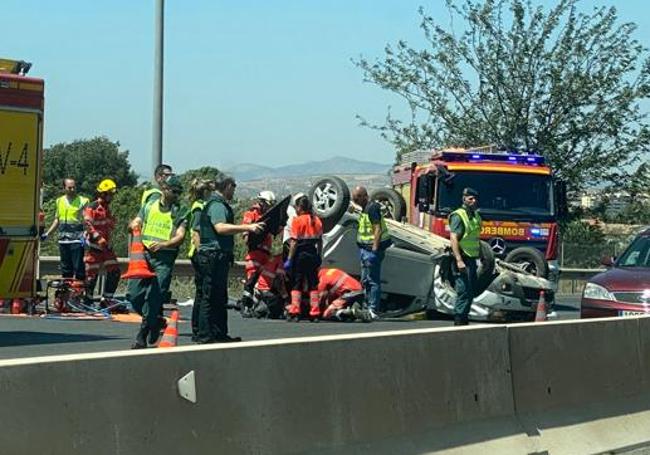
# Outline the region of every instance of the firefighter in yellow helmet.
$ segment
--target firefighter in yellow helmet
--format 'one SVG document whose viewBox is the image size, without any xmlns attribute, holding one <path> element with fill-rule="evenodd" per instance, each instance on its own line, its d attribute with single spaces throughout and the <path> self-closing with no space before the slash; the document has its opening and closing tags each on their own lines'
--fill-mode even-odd
<svg viewBox="0 0 650 455">
<path fill-rule="evenodd" d="M 96 188 L 97 198 L 86 206 L 83 213 L 84 217 L 85 235 L 87 247 L 84 259 L 89 295 L 93 294 L 99 272 L 103 268 L 106 273 L 106 281 L 101 301 L 103 305 L 109 306 L 119 281 L 120 272 L 116 256 L 111 245 L 111 236 L 117 222 L 110 211 L 110 203 L 117 189 L 116 183 L 111 179 L 103 179 Z"/>
</svg>

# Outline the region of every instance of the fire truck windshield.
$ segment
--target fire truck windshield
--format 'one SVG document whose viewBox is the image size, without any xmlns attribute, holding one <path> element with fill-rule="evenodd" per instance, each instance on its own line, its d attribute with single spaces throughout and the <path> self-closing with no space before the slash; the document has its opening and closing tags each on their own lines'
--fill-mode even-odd
<svg viewBox="0 0 650 455">
<path fill-rule="evenodd" d="M 437 191 L 437 211 L 443 214 L 447 214 L 455 209 L 461 204 L 463 188 L 468 187 L 474 188 L 479 192 L 478 205 L 484 218 L 494 220 L 517 220 L 550 221 L 554 218 L 553 189 L 551 177 L 546 175 L 494 172 L 480 172 L 464 171 L 455 173 L 454 178 L 447 182 L 439 181 Z"/>
</svg>

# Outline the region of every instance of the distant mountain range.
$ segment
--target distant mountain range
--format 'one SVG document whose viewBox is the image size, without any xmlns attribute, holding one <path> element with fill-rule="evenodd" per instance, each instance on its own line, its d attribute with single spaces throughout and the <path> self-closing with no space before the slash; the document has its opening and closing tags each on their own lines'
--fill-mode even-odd
<svg viewBox="0 0 650 455">
<path fill-rule="evenodd" d="M 237 165 L 226 171 L 240 181 L 264 180 L 290 177 L 332 175 L 361 175 L 365 174 L 382 175 L 387 175 L 391 165 L 357 160 L 345 157 L 335 157 L 322 161 L 315 161 L 278 167 L 271 167 L 247 163 Z"/>
</svg>

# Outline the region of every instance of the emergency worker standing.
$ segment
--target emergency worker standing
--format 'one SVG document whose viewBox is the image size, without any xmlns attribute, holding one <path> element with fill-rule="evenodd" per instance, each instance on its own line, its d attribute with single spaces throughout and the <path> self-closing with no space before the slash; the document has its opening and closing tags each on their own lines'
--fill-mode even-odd
<svg viewBox="0 0 650 455">
<path fill-rule="evenodd" d="M 106 270 L 106 281 L 100 304 L 102 307 L 105 299 L 112 299 L 120 279 L 120 271 L 116 256 L 111 245 L 111 238 L 116 222 L 110 210 L 110 204 L 117 189 L 116 183 L 110 179 L 104 179 L 97 185 L 97 199 L 86 206 L 83 213 L 86 232 L 87 248 L 84 260 L 86 266 L 87 288 L 90 297 L 94 292 L 99 272 L 102 267 Z"/>
<path fill-rule="evenodd" d="M 83 211 L 90 199 L 76 194 L 76 184 L 73 179 L 67 178 L 63 180 L 64 195 L 56 199 L 56 214 L 53 222 L 46 233 L 42 234 L 40 238 L 44 242 L 58 227 L 59 233 L 59 243 L 61 273 L 63 278 L 74 278 L 78 280 L 84 280 L 86 275 L 84 261 L 84 234 Z"/>
<path fill-rule="evenodd" d="M 197 272 L 200 276 L 201 286 L 200 299 L 194 303 L 198 306 L 198 331 L 196 342 L 202 344 L 220 342 L 232 342 L 241 341 L 241 337 L 232 337 L 228 335 L 227 313 L 228 291 L 228 272 L 233 261 L 234 235 L 239 233 L 250 232 L 260 233 L 265 228 L 263 223 L 244 224 L 240 225 L 234 224 L 234 215 L 232 209 L 228 203 L 233 198 L 236 186 L 234 179 L 225 175 L 221 175 L 215 184 L 216 190 L 210 199 L 206 201 L 200 216 L 200 245 L 196 255 Z"/>
<path fill-rule="evenodd" d="M 365 187 L 359 186 L 354 189 L 352 196 L 354 202 L 363 208 L 358 221 L 357 244 L 360 250 L 361 282 L 364 287 L 366 300 L 371 315 L 373 319 L 379 318 L 378 314 L 381 310 L 381 265 L 385 255 L 385 251 L 392 243 L 381 209 L 378 203 L 369 200 L 368 192 Z"/>
<path fill-rule="evenodd" d="M 200 280 L 201 274 L 199 273 L 196 261 L 196 252 L 200 245 L 200 217 L 206 201 L 209 197 L 214 185 L 212 181 L 203 179 L 196 178 L 191 182 L 190 193 L 190 200 L 192 203 L 190 210 L 189 222 L 190 230 L 190 246 L 188 250 L 188 257 L 190 258 L 194 271 L 195 292 L 191 323 L 192 333 L 192 341 L 196 341 L 198 333 L 198 303 L 202 289 L 202 281 Z"/>
<path fill-rule="evenodd" d="M 261 272 L 262 268 L 270 259 L 273 239 L 273 234 L 267 233 L 259 244 L 253 244 L 248 233 L 244 233 L 244 239 L 246 240 L 248 251 L 244 259 L 245 265 L 246 281 L 244 285 L 241 303 L 241 308 L 242 314 L 250 310 L 253 303 L 253 296 L 255 285 Z M 269 191 L 261 191 L 256 198 L 256 202 L 243 215 L 242 224 L 250 224 L 258 222 L 271 206 L 276 202 L 276 198 L 273 192 Z"/>
<path fill-rule="evenodd" d="M 183 189 L 180 179 L 174 175 L 161 184 L 162 197 L 147 204 L 141 209 L 135 221 L 142 225 L 142 240 L 146 249 L 148 261 L 156 275 L 152 278 L 142 279 L 129 279 L 127 296 L 133 307 L 142 317 L 142 323 L 133 348 L 137 349 L 156 344 L 165 325 L 165 321 L 161 316 L 165 295 L 168 291 L 178 250 L 184 239 L 187 223 L 187 213 L 177 204 Z"/>
<path fill-rule="evenodd" d="M 449 215 L 449 219 L 451 247 L 455 259 L 457 275 L 455 282 L 455 290 L 457 294 L 454 311 L 454 325 L 468 325 L 468 318 L 475 292 L 477 277 L 477 261 L 480 255 L 480 244 L 481 218 L 477 211 L 478 201 L 478 192 L 470 187 L 463 189 L 462 198 L 463 205 Z"/>
<path fill-rule="evenodd" d="M 289 252 L 283 268 L 292 274 L 292 281 L 291 302 L 287 309 L 287 320 L 299 320 L 302 311 L 301 302 L 303 290 L 309 290 L 310 306 L 309 317 L 313 320 L 318 320 L 321 314 L 318 287 L 318 270 L 322 262 L 322 240 L 323 230 L 322 223 L 319 217 L 313 214 L 312 207 L 308 197 L 304 196 L 296 201 L 297 216 L 293 220 L 291 224 L 291 237 L 289 243 Z"/>
</svg>

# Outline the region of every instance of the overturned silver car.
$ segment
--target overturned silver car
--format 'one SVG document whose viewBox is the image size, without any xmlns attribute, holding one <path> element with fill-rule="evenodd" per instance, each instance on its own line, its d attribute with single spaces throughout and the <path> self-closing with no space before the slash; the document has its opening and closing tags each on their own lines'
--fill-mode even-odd
<svg viewBox="0 0 650 455">
<path fill-rule="evenodd" d="M 382 298 L 387 314 L 396 317 L 418 312 L 426 312 L 429 317 L 452 315 L 456 296 L 449 240 L 408 224 L 388 219 L 387 223 L 394 245 L 388 249 L 382 267 Z M 527 272 L 519 266 L 507 263 L 495 258 L 488 245 L 484 244 L 481 249 L 481 256 L 478 278 L 479 295 L 474 299 L 470 314 L 472 320 L 495 321 L 533 320 L 541 292 L 543 291 L 548 311 L 553 308 L 555 286 L 551 281 Z M 360 274 L 358 249 L 356 245 L 358 210 L 350 205 L 349 190 L 343 181 L 335 177 L 325 177 L 314 183 L 308 194 L 317 214 L 323 219 L 326 232 L 324 236 L 324 266 L 339 268 L 356 277 Z"/>
</svg>

